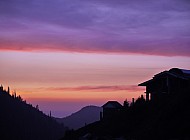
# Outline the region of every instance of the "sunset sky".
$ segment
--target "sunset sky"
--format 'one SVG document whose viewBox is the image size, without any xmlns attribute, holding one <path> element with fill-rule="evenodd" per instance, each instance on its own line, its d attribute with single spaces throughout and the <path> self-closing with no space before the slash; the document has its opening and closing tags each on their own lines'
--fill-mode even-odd
<svg viewBox="0 0 190 140">
<path fill-rule="evenodd" d="M 145 92 L 143 87 L 137 87 L 138 83 L 147 80 L 157 73 L 175 67 L 190 69 L 190 0 L 161 0 L 157 1 L 149 0 L 33 0 L 29 1 L 23 0 L 0 0 L 0 84 L 3 84 L 6 89 L 9 85 L 12 91 L 16 90 L 16 92 L 34 106 L 38 104 L 40 109 L 46 113 L 51 110 L 53 116 L 59 117 L 63 117 L 72 113 L 87 105 L 96 105 L 101 106 L 109 100 L 117 100 L 121 103 L 126 99 L 131 100 L 132 96 L 136 98 Z"/>
</svg>

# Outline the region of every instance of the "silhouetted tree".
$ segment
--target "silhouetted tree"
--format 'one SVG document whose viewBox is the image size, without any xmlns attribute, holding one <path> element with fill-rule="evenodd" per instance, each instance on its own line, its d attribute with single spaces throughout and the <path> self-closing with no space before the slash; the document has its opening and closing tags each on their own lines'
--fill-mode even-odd
<svg viewBox="0 0 190 140">
<path fill-rule="evenodd" d="M 23 101 L 22 97 L 20 95 L 16 98 L 20 101 Z"/>
<path fill-rule="evenodd" d="M 36 105 L 36 109 L 39 110 L 39 105 Z"/>
<path fill-rule="evenodd" d="M 8 85 L 8 90 L 7 91 L 9 95 L 10 93 L 10 89 Z"/>
<path fill-rule="evenodd" d="M 1 83 L 0 90 L 1 91 L 3 91 L 3 87 Z"/>
<path fill-rule="evenodd" d="M 123 104 L 124 108 L 128 108 L 129 106 L 129 102 L 126 100 L 128 99 L 126 99 Z"/>
</svg>

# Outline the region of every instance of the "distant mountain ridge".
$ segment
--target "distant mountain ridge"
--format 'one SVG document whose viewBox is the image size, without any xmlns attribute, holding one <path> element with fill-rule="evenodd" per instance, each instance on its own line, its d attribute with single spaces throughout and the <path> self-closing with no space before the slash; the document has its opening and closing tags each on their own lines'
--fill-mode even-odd
<svg viewBox="0 0 190 140">
<path fill-rule="evenodd" d="M 57 122 L 62 123 L 66 126 L 70 128 L 71 129 L 77 129 L 82 127 L 86 125 L 100 120 L 100 113 L 102 110 L 102 108 L 97 106 L 91 106 L 93 105 L 84 107 L 80 110 L 72 114 L 71 115 L 64 118 L 56 118 Z"/>
</svg>

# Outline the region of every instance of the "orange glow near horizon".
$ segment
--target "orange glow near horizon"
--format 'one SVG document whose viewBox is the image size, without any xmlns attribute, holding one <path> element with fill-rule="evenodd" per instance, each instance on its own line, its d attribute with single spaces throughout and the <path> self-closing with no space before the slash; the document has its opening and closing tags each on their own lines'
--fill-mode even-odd
<svg viewBox="0 0 190 140">
<path fill-rule="evenodd" d="M 12 91 L 16 90 L 18 95 L 20 95 L 29 102 L 40 105 L 42 110 L 46 112 L 50 109 L 55 111 L 59 108 L 55 116 L 63 116 L 73 112 L 72 107 L 75 111 L 86 105 L 92 104 L 101 106 L 104 103 L 109 100 L 118 100 L 121 104 L 126 98 L 130 101 L 132 97 L 136 98 L 143 94 L 144 88 L 136 86 L 141 82 L 150 79 L 155 74 L 164 70 L 168 70 L 172 67 L 176 67 L 190 69 L 189 62 L 189 57 L 174 57 L 152 56 L 139 55 L 97 54 L 75 53 L 58 53 L 14 52 L 0 52 L 0 62 L 1 68 L 0 81 L 5 87 L 10 86 Z M 63 112 L 67 109 L 67 113 L 58 113 Z M 57 106 L 52 105 L 57 103 Z"/>
</svg>

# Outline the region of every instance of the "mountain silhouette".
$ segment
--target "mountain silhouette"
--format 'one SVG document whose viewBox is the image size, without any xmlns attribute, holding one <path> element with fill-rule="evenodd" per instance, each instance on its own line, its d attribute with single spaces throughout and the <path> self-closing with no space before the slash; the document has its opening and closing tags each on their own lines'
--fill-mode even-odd
<svg viewBox="0 0 190 140">
<path fill-rule="evenodd" d="M 72 114 L 71 115 L 64 118 L 54 118 L 58 121 L 56 122 L 62 123 L 66 126 L 70 128 L 68 129 L 77 129 L 82 127 L 86 125 L 100 120 L 100 113 L 102 110 L 102 108 L 97 106 L 87 106 L 78 111 Z"/>
<path fill-rule="evenodd" d="M 53 140 L 58 139 L 64 136 L 64 133 L 67 128 L 66 128 L 62 125 L 59 124 L 50 116 L 45 115 L 42 111 L 40 111 L 38 106 L 34 107 L 31 105 L 26 103 L 20 96 L 12 95 L 9 94 L 9 90 L 7 91 L 3 90 L 1 86 L 0 93 L 0 139 L 3 140 Z"/>
</svg>

